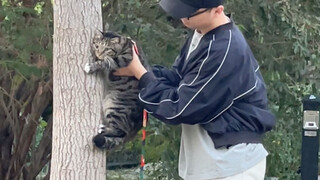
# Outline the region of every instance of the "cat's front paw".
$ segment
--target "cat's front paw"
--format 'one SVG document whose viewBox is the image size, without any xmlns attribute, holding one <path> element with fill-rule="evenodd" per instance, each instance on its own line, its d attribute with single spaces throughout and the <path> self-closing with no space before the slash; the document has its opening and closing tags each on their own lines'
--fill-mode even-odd
<svg viewBox="0 0 320 180">
<path fill-rule="evenodd" d="M 88 73 L 88 74 L 93 72 L 91 68 L 90 63 L 86 63 L 84 69 L 85 72 Z"/>
<path fill-rule="evenodd" d="M 100 134 L 104 132 L 105 132 L 105 127 L 106 129 L 105 125 L 101 124 L 100 123 L 98 130 L 99 135 Z"/>
</svg>

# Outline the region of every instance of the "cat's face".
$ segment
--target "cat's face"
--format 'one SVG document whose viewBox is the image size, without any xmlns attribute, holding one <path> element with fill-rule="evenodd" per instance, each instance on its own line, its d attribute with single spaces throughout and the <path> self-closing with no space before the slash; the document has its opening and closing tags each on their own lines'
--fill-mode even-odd
<svg viewBox="0 0 320 180">
<path fill-rule="evenodd" d="M 93 39 L 92 48 L 96 56 L 99 60 L 103 60 L 106 56 L 108 56 L 112 58 L 116 57 L 120 52 L 122 50 L 121 41 L 123 41 L 122 37 L 114 33 L 110 32 L 105 33 L 97 32 L 94 37 Z"/>
</svg>

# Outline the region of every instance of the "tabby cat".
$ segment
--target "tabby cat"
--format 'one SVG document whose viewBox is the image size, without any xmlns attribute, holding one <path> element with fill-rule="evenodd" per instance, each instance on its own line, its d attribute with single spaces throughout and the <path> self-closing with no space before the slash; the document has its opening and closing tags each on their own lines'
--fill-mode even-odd
<svg viewBox="0 0 320 180">
<path fill-rule="evenodd" d="M 113 73 L 116 69 L 127 66 L 132 61 L 132 47 L 134 43 L 131 39 L 112 32 L 97 32 L 93 38 L 92 49 L 97 59 L 92 63 L 86 63 L 84 70 L 88 73 L 101 72 L 105 73 L 106 81 L 105 85 L 107 90 L 103 102 L 103 118 L 102 123 L 99 127 L 98 134 L 93 139 L 94 144 L 99 148 L 102 149 L 110 150 L 132 139 L 142 127 L 142 111 L 143 109 L 139 103 L 138 98 L 138 81 L 135 77 L 114 76 Z M 146 63 L 141 57 L 140 59 L 142 64 L 147 67 Z"/>
</svg>

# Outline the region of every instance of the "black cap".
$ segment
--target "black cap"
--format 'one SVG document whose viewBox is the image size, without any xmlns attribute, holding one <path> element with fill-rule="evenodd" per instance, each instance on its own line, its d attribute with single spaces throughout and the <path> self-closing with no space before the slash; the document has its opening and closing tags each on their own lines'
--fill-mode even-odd
<svg viewBox="0 0 320 180">
<path fill-rule="evenodd" d="M 159 4 L 166 13 L 173 17 L 178 19 L 183 18 L 190 16 L 198 10 L 198 9 L 203 8 L 213 8 L 218 6 L 222 4 L 223 2 L 223 0 L 161 0 Z"/>
</svg>

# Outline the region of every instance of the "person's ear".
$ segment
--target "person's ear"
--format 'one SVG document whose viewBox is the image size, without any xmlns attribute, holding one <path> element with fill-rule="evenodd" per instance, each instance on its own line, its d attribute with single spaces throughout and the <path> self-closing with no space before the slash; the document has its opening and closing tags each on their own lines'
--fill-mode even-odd
<svg viewBox="0 0 320 180">
<path fill-rule="evenodd" d="M 224 10 L 224 6 L 220 5 L 219 6 L 215 8 L 215 13 L 218 14 L 222 14 Z"/>
</svg>

